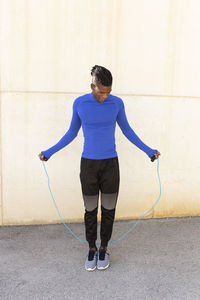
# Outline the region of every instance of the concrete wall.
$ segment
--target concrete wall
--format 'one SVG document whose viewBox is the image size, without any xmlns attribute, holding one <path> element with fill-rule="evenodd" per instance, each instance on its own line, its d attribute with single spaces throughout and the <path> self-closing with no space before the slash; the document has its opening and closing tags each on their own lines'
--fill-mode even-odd
<svg viewBox="0 0 200 300">
<path fill-rule="evenodd" d="M 200 76 L 200 22 L 200 3 L 193 0 L 156 1 L 140 0 L 24 0 L 2 0 L 0 4 L 1 80 L 0 110 L 1 120 L 0 160 L 1 172 L 0 225 L 56 223 L 60 221 L 49 192 L 46 174 L 37 154 L 56 144 L 69 128 L 72 114 L 72 103 L 77 96 L 90 92 L 90 71 L 93 65 L 98 64 L 107 67 L 113 74 L 113 93 L 124 100 L 128 120 L 132 128 L 147 145 L 160 151 L 160 175 L 162 187 L 162 198 L 147 217 L 200 216 L 200 157 L 199 153 L 200 143 L 199 135 L 200 121 L 200 86 L 198 80 Z M 116 142 L 120 165 L 120 190 L 116 214 L 116 219 L 138 218 L 150 209 L 158 198 L 159 192 L 157 173 L 157 160 L 153 164 L 146 154 L 129 142 L 117 125 L 116 132 Z M 63 219 L 68 222 L 83 220 L 84 209 L 79 176 L 80 161 L 83 145 L 83 136 L 81 128 L 79 134 L 73 142 L 55 154 L 45 163 L 50 179 L 51 189 Z"/>
</svg>

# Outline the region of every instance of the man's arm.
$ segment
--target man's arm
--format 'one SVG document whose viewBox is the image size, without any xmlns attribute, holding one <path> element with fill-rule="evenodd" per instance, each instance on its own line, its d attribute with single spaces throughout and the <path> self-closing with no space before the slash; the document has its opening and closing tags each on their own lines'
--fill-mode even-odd
<svg viewBox="0 0 200 300">
<path fill-rule="evenodd" d="M 59 151 L 59 150 L 63 148 L 71 142 L 72 142 L 77 135 L 79 130 L 81 126 L 81 121 L 79 117 L 77 109 L 78 103 L 77 99 L 76 98 L 73 104 L 73 111 L 72 118 L 70 126 L 68 130 L 65 134 L 55 145 L 48 149 L 40 152 L 48 159 L 55 153 Z"/>
<path fill-rule="evenodd" d="M 119 103 L 120 107 L 117 117 L 117 122 L 123 133 L 127 138 L 130 141 L 140 149 L 146 153 L 150 158 L 156 153 L 157 153 L 157 150 L 149 147 L 145 144 L 142 141 L 136 134 L 130 126 L 127 119 L 125 111 L 124 103 L 123 102 L 121 98 Z"/>
</svg>

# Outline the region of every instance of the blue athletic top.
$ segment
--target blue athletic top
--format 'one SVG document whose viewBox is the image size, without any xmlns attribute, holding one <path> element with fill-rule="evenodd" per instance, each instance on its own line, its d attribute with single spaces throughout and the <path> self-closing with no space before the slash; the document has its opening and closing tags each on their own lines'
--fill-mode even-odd
<svg viewBox="0 0 200 300">
<path fill-rule="evenodd" d="M 95 98 L 92 93 L 85 94 L 75 99 L 73 105 L 73 113 L 70 127 L 63 137 L 53 146 L 47 150 L 40 152 L 48 159 L 55 153 L 73 141 L 77 135 L 81 126 L 83 131 L 84 139 L 84 145 L 82 155 L 82 157 L 92 159 L 103 159 L 112 158 L 117 156 L 115 141 L 115 134 L 116 122 L 117 122 L 123 133 L 127 138 L 129 140 L 140 149 L 146 153 L 150 158 L 158 151 L 149 147 L 143 143 L 130 126 L 127 120 L 125 112 L 124 104 L 121 98 L 118 97 L 111 94 L 108 95 L 104 102 L 99 102 L 97 98 Z"/>
</svg>

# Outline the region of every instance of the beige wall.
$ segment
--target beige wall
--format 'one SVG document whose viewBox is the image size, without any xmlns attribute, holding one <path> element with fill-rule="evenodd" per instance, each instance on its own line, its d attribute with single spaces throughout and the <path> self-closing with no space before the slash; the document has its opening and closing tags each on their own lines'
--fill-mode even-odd
<svg viewBox="0 0 200 300">
<path fill-rule="evenodd" d="M 1 142 L 0 160 L 1 172 L 0 225 L 56 223 L 60 221 L 49 192 L 46 174 L 37 154 L 56 144 L 69 128 L 72 114 L 72 103 L 77 96 L 90 92 L 90 70 L 94 64 L 102 65 L 111 70 L 114 79 L 112 94 L 119 96 L 124 100 L 128 120 L 132 128 L 147 145 L 160 151 L 160 175 L 162 187 L 162 198 L 147 217 L 200 216 L 200 157 L 199 153 L 200 143 L 199 135 L 200 121 L 200 86 L 198 80 L 200 76 L 200 22 L 200 5 L 198 1 L 188 0 L 161 1 L 135 0 L 83 0 L 2 0 L 0 4 L 1 80 Z M 120 165 L 120 190 L 116 215 L 116 219 L 139 218 L 150 209 L 158 198 L 159 192 L 157 173 L 157 160 L 153 164 L 147 155 L 128 141 L 117 125 L 116 132 L 116 142 Z M 82 221 L 84 212 L 79 175 L 80 161 L 83 145 L 83 136 L 81 128 L 79 134 L 73 142 L 55 154 L 45 163 L 50 179 L 51 189 L 64 221 Z"/>
</svg>

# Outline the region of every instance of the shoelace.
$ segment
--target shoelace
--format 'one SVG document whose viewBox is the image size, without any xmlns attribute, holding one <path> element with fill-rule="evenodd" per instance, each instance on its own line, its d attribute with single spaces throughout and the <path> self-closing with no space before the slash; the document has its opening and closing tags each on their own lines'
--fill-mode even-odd
<svg viewBox="0 0 200 300">
<path fill-rule="evenodd" d="M 102 249 L 100 250 L 99 251 L 99 260 L 104 260 L 105 258 L 105 254 L 108 254 L 109 256 L 109 254 L 106 250 Z"/>
<path fill-rule="evenodd" d="M 95 253 L 96 251 L 91 249 L 90 251 L 89 249 L 88 260 L 88 261 L 92 261 L 94 259 Z"/>
</svg>

